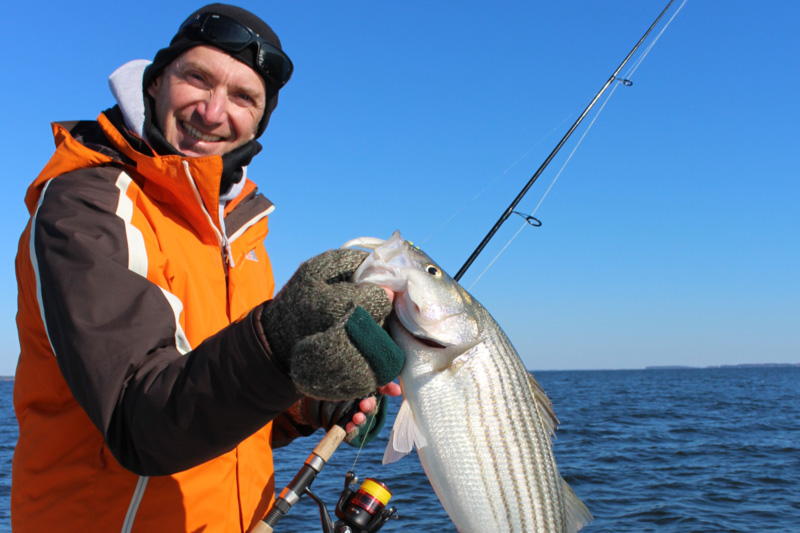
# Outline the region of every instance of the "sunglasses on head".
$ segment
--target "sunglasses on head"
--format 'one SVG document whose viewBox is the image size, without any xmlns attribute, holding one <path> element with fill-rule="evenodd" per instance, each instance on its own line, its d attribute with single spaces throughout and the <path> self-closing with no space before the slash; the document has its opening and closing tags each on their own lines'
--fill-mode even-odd
<svg viewBox="0 0 800 533">
<path fill-rule="evenodd" d="M 225 15 L 210 13 L 204 13 L 186 22 L 180 27 L 178 34 L 192 34 L 200 37 L 210 44 L 227 52 L 237 53 L 254 44 L 257 44 L 256 62 L 253 66 L 259 70 L 280 89 L 289 81 L 293 71 L 292 62 L 284 52 L 269 43 L 248 27 Z"/>
</svg>

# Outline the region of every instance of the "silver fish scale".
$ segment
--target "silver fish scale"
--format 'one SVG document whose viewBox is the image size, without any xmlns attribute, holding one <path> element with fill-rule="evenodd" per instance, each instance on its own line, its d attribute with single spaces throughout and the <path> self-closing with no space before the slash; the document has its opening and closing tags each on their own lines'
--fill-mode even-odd
<svg viewBox="0 0 800 533">
<path fill-rule="evenodd" d="M 461 532 L 510 531 L 536 531 L 559 532 L 564 530 L 564 510 L 562 500 L 562 483 L 552 454 L 551 439 L 528 383 L 528 372 L 504 333 L 485 309 L 473 300 L 477 307 L 483 341 L 458 359 L 451 369 L 434 374 L 413 375 L 415 365 L 408 365 L 401 376 L 405 392 L 420 426 L 427 429 L 428 445 L 417 451 L 433 487 L 456 526 Z"/>
</svg>

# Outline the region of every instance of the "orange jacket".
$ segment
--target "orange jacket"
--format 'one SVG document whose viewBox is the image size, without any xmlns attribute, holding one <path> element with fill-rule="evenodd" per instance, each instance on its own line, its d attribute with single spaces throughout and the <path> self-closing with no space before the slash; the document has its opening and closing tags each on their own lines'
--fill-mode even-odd
<svg viewBox="0 0 800 533">
<path fill-rule="evenodd" d="M 13 462 L 11 507 L 13 531 L 201 531 L 205 533 L 247 530 L 268 511 L 274 496 L 270 422 L 300 398 L 290 379 L 272 361 L 268 350 L 259 340 L 257 317 L 249 311 L 272 296 L 274 284 L 264 244 L 271 205 L 248 180 L 243 192 L 226 206 L 224 223 L 218 215 L 221 157 L 153 156 L 122 127 L 123 119 L 116 108 L 99 115 L 98 121 L 53 126 L 57 151 L 26 193 L 31 219 L 20 240 L 16 265 L 19 293 L 18 326 L 21 352 L 15 380 L 14 402 L 20 430 Z"/>
</svg>

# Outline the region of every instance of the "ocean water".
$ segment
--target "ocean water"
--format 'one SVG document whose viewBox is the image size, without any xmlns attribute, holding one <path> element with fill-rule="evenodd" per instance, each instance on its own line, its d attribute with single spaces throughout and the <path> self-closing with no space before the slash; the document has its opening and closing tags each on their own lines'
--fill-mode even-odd
<svg viewBox="0 0 800 533">
<path fill-rule="evenodd" d="M 0 378 L 0 531 L 10 531 L 10 497 L 11 475 L 11 462 L 18 435 L 18 427 L 14 413 L 12 400 L 13 386 L 13 380 Z"/>
<path fill-rule="evenodd" d="M 800 367 L 770 368 L 658 369 L 651 370 L 534 372 L 552 400 L 561 424 L 554 450 L 562 474 L 596 517 L 584 532 L 731 532 L 800 531 Z M 393 415 L 382 435 L 360 452 L 342 444 L 311 486 L 314 493 L 326 503 L 331 514 L 344 484 L 344 474 L 354 466 L 359 478 L 372 477 L 383 481 L 394 494 L 390 503 L 397 507 L 398 519 L 389 521 L 381 531 L 455 531 L 433 492 L 415 454 L 387 467 L 380 464 Z M 16 438 L 16 425 L 11 407 L 11 382 L 0 383 L 0 532 L 9 530 L 8 506 L 11 456 Z M 292 479 L 322 435 L 318 433 L 275 452 L 278 491 Z M 321 532 L 318 508 L 308 497 L 302 498 L 276 527 L 275 532 Z M 392 399 L 389 413 L 397 412 L 399 401 Z"/>
</svg>

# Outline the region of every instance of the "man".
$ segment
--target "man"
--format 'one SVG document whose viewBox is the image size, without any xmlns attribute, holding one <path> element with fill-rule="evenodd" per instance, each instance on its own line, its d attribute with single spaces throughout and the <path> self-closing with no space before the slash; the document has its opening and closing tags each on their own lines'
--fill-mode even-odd
<svg viewBox="0 0 800 533">
<path fill-rule="evenodd" d="M 233 6 L 212 3 L 191 15 L 153 62 L 130 62 L 112 75 L 110 84 L 118 105 L 102 113 L 96 121 L 53 125 L 57 151 L 25 195 L 32 218 L 21 238 L 17 259 L 19 295 L 18 327 L 21 349 L 13 398 L 21 431 L 13 462 L 11 520 L 15 531 L 247 531 L 265 515 L 275 496 L 271 448 L 335 423 L 347 423 L 348 439 L 367 440 L 365 414 L 375 410 L 375 399 L 355 400 L 376 391 L 397 396 L 400 388 L 392 382 L 403 365 L 402 353 L 379 325 L 391 312 L 391 296 L 380 287 L 356 286 L 348 281 L 366 252 L 333 250 L 305 262 L 275 298 L 270 264 L 263 243 L 272 206 L 246 177 L 246 166 L 261 148 L 258 142 L 293 67 L 274 32 L 254 14 Z"/>
</svg>

